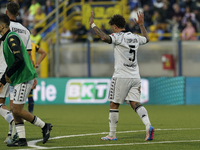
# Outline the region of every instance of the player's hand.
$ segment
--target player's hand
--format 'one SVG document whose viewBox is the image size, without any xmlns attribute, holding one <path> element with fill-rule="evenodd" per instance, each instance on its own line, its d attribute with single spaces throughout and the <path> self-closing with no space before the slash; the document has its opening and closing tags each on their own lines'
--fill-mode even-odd
<svg viewBox="0 0 200 150">
<path fill-rule="evenodd" d="M 137 15 L 138 19 L 137 21 L 134 17 L 135 22 L 139 25 L 143 25 L 144 23 L 144 14 L 143 13 L 139 11 L 138 13 L 137 11 Z"/>
<path fill-rule="evenodd" d="M 36 63 L 35 67 L 38 68 L 39 66 L 40 65 Z"/>
<path fill-rule="evenodd" d="M 0 95 L 3 91 L 3 86 L 4 86 L 0 81 Z"/>
<path fill-rule="evenodd" d="M 90 24 L 91 26 L 94 22 L 94 15 L 93 11 L 91 11 Z"/>
<path fill-rule="evenodd" d="M 9 77 L 8 78 L 6 74 L 5 77 L 7 83 L 11 83 L 11 81 Z"/>
<path fill-rule="evenodd" d="M 37 79 L 35 77 L 34 79 L 34 83 L 33 81 L 32 89 L 34 89 L 36 87 L 37 83 Z"/>
</svg>

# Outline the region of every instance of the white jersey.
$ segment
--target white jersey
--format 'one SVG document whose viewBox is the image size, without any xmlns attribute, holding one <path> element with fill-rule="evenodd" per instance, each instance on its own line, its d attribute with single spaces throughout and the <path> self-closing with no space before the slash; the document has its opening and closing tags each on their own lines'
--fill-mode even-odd
<svg viewBox="0 0 200 150">
<path fill-rule="evenodd" d="M 142 45 L 147 43 L 147 41 L 146 37 L 140 36 L 139 35 L 124 31 L 125 32 L 114 33 L 110 35 L 111 38 L 114 45 L 114 59 L 115 57 L 114 72 L 113 77 L 122 78 L 140 78 L 139 69 L 137 59 L 137 54 L 139 45 Z"/>
<path fill-rule="evenodd" d="M 1 42 L 0 47 L 0 74 L 5 72 L 5 71 L 7 67 L 7 66 L 4 56 L 3 51 L 3 47 L 2 43 L 4 42 Z M 1 79 L 2 74 L 0 77 Z"/>
<path fill-rule="evenodd" d="M 30 36 L 30 31 L 28 29 L 18 22 L 13 20 L 11 20 L 10 23 L 10 30 L 15 32 L 19 35 L 28 51 L 31 51 L 32 50 Z M 3 53 L 3 47 L 1 44 L 0 49 L 0 73 L 2 72 L 6 72 L 5 71 L 7 67 L 7 63 L 6 65 L 5 59 Z"/>
<path fill-rule="evenodd" d="M 23 42 L 27 50 L 30 51 L 32 50 L 30 36 L 30 31 L 20 23 L 16 21 L 12 20 L 10 22 L 10 30 L 17 33 L 19 35 Z"/>
</svg>

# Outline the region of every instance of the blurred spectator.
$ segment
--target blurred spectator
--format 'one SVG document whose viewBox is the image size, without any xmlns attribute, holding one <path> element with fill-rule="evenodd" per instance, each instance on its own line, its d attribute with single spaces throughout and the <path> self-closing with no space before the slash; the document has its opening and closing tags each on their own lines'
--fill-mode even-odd
<svg viewBox="0 0 200 150">
<path fill-rule="evenodd" d="M 180 6 L 183 10 L 187 7 L 190 7 L 191 10 L 195 9 L 196 6 L 194 5 L 196 4 L 195 1 L 191 0 L 183 0 L 185 1 L 180 1 Z"/>
<path fill-rule="evenodd" d="M 24 14 L 23 18 L 22 19 L 22 24 L 24 25 L 30 30 L 34 27 L 34 16 L 30 14 L 29 15 L 29 10 L 27 10 Z M 28 22 L 28 25 L 27 24 Z M 27 26 L 26 26 L 26 25 L 27 25 Z"/>
<path fill-rule="evenodd" d="M 129 19 L 135 20 L 134 19 L 135 17 L 136 21 L 138 19 L 137 14 L 138 11 L 143 12 L 143 9 L 142 8 L 138 8 L 138 5 L 135 5 L 135 6 L 131 12 L 130 15 Z"/>
<path fill-rule="evenodd" d="M 179 5 L 176 3 L 173 5 L 173 10 L 172 17 L 176 17 L 178 20 L 178 22 L 181 22 L 184 15 L 184 14 L 180 9 Z"/>
<path fill-rule="evenodd" d="M 50 0 L 46 0 L 45 9 L 45 14 L 47 15 L 54 10 L 54 6 L 52 5 Z"/>
<path fill-rule="evenodd" d="M 156 26 L 155 25 L 151 25 L 149 28 L 150 31 L 148 35 L 149 35 L 150 42 L 151 41 L 153 42 L 158 41 L 159 36 L 156 32 Z"/>
<path fill-rule="evenodd" d="M 153 2 L 153 10 L 158 12 L 161 13 L 162 9 L 164 5 L 164 4 L 163 0 L 157 0 Z"/>
<path fill-rule="evenodd" d="M 131 12 L 135 7 L 138 7 L 139 3 L 138 5 L 138 0 L 129 0 L 129 4 Z"/>
<path fill-rule="evenodd" d="M 187 25 L 182 32 L 182 40 L 197 40 L 197 37 L 195 35 L 195 29 L 192 24 L 192 22 L 188 20 L 187 23 Z"/>
<path fill-rule="evenodd" d="M 29 8 L 30 13 L 31 15 L 35 15 L 39 7 L 40 8 L 41 7 L 39 3 L 35 0 L 32 0 L 31 3 L 31 4 Z"/>
<path fill-rule="evenodd" d="M 31 0 L 23 0 L 22 3 L 22 7 L 25 7 L 25 11 L 26 10 L 30 7 L 31 3 Z"/>
<path fill-rule="evenodd" d="M 38 22 L 42 21 L 44 22 L 42 23 L 38 26 L 37 27 L 37 32 L 40 32 L 46 25 L 46 21 L 43 21 L 44 20 L 46 16 L 44 12 L 43 12 L 41 8 L 38 8 L 37 12 L 34 17 L 34 22 L 36 23 L 40 23 Z"/>
<path fill-rule="evenodd" d="M 45 6 L 45 12 L 46 16 L 54 10 L 54 6 L 52 4 L 50 0 L 47 0 Z M 47 24 L 51 22 L 55 17 L 55 13 L 54 15 L 51 15 L 51 17 L 47 19 Z"/>
<path fill-rule="evenodd" d="M 160 23 L 161 23 L 162 20 L 161 15 L 158 11 L 154 11 L 152 18 L 152 21 L 154 25 L 156 25 Z"/>
<path fill-rule="evenodd" d="M 195 13 L 196 21 L 196 26 L 197 32 L 200 32 L 200 11 L 197 10 L 199 9 L 196 9 L 192 11 Z"/>
<path fill-rule="evenodd" d="M 182 22 L 183 26 L 186 26 L 188 18 L 189 19 L 190 19 L 194 25 L 196 22 L 196 18 L 195 13 L 191 12 L 191 10 L 189 6 L 186 6 L 185 13 L 183 17 Z"/>
<path fill-rule="evenodd" d="M 77 25 L 77 29 L 73 35 L 73 40 L 76 42 L 83 42 L 87 40 L 85 39 L 82 37 L 80 37 L 87 34 L 87 31 L 84 25 L 81 24 L 81 22 L 77 22 L 76 25 Z"/>
<path fill-rule="evenodd" d="M 179 22 L 178 17 L 174 16 L 173 15 L 171 22 L 169 22 L 171 26 L 172 40 L 174 41 L 179 39 L 179 34 L 182 29 L 181 25 L 182 25 L 180 21 Z"/>
<path fill-rule="evenodd" d="M 131 32 L 134 33 L 141 33 L 140 30 L 139 26 L 137 25 L 133 19 L 130 19 L 128 24 L 126 24 L 125 28 L 126 30 Z"/>
<path fill-rule="evenodd" d="M 62 33 L 60 35 L 60 43 L 62 44 L 71 43 L 72 41 L 72 33 L 64 27 L 63 26 Z"/>
<path fill-rule="evenodd" d="M 143 14 L 144 12 L 144 22 L 145 28 L 149 29 L 149 26 L 153 24 L 152 20 L 153 12 L 154 11 L 150 10 L 150 6 L 145 4 L 143 7 L 143 12 L 144 10 Z"/>
<path fill-rule="evenodd" d="M 200 11 L 200 0 L 196 0 L 195 6 L 195 10 L 196 10 Z"/>
<path fill-rule="evenodd" d="M 164 3 L 162 10 L 161 9 L 162 22 L 165 23 L 170 19 L 172 19 L 172 14 L 169 8 L 167 3 Z"/>
<path fill-rule="evenodd" d="M 39 45 L 42 38 L 40 34 L 38 34 L 36 29 L 33 29 L 32 28 L 31 33 L 30 37 L 32 42 L 38 45 Z"/>
</svg>

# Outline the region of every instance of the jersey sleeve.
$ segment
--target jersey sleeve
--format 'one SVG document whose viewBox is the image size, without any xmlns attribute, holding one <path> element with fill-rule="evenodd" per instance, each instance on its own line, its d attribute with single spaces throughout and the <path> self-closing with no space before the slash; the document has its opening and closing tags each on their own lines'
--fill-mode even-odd
<svg viewBox="0 0 200 150">
<path fill-rule="evenodd" d="M 11 77 L 20 67 L 24 61 L 23 53 L 20 45 L 21 45 L 20 39 L 15 35 L 12 35 L 8 37 L 7 43 L 9 48 L 12 52 L 14 56 L 15 60 L 11 67 L 6 71 L 6 75 L 9 77 Z"/>
<path fill-rule="evenodd" d="M 30 39 L 30 35 L 29 38 L 27 42 L 27 45 L 24 46 L 27 48 L 27 51 L 32 51 L 31 40 Z"/>
<path fill-rule="evenodd" d="M 139 39 L 139 44 L 142 45 L 146 44 L 147 42 L 147 41 L 146 37 L 138 35 Z"/>
<path fill-rule="evenodd" d="M 113 34 L 109 35 L 111 39 L 111 43 L 109 44 L 116 44 L 117 42 L 117 35 L 115 33 L 111 33 Z"/>
</svg>

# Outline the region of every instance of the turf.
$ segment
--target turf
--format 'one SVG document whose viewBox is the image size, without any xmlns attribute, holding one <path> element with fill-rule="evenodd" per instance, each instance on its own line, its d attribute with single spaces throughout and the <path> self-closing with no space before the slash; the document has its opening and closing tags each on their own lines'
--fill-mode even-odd
<svg viewBox="0 0 200 150">
<path fill-rule="evenodd" d="M 151 122 L 155 129 L 154 140 L 149 142 L 144 141 L 145 137 L 145 127 L 137 114 L 127 105 L 120 106 L 119 111 L 119 120 L 117 128 L 117 132 L 126 131 L 133 131 L 131 132 L 127 132 L 117 133 L 118 141 L 101 141 L 100 137 L 108 135 L 101 132 L 109 132 L 108 120 L 109 105 L 39 105 L 35 105 L 34 114 L 42 119 L 46 122 L 52 123 L 53 127 L 51 134 L 51 138 L 56 137 L 74 135 L 73 137 L 65 137 L 57 139 L 51 139 L 45 145 L 40 141 L 36 144 L 37 146 L 48 147 L 55 147 L 54 149 L 71 149 L 91 150 L 95 149 L 102 150 L 114 150 L 112 149 L 121 150 L 128 150 L 132 149 L 141 150 L 179 150 L 177 149 L 186 150 L 200 150 L 200 123 L 199 114 L 200 106 L 190 106 L 180 105 L 182 106 L 145 105 L 148 111 Z M 25 123 L 26 131 L 26 136 L 28 141 L 42 139 L 41 129 L 27 122 Z M 1 129 L 0 140 L 0 149 L 20 149 L 18 148 L 9 148 L 3 143 L 8 131 L 8 123 L 1 117 L 0 131 Z M 83 135 L 86 134 L 90 134 L 93 133 L 92 135 Z M 30 147 L 22 147 L 27 148 L 33 149 Z M 86 148 L 82 146 L 86 144 Z M 199 140 L 197 141 L 191 141 L 193 140 Z M 78 146 L 80 147 L 73 147 Z"/>
</svg>

